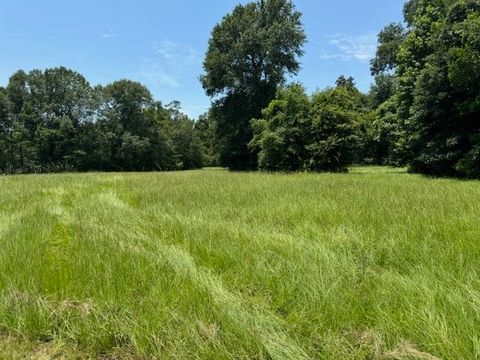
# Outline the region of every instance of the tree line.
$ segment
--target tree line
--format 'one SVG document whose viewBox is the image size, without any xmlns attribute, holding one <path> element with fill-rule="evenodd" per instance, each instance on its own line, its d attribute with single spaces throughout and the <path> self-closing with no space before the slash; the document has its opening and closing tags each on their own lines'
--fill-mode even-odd
<svg viewBox="0 0 480 360">
<path fill-rule="evenodd" d="M 43 71 L 35 70 L 28 73 L 19 71 L 12 75 L 6 88 L 0 88 L 0 173 L 78 171 L 145 171 L 182 170 L 203 167 L 206 155 L 201 140 L 201 131 L 195 128 L 195 123 L 181 112 L 179 103 L 174 102 L 165 106 L 154 100 L 147 88 L 137 82 L 121 80 L 105 86 L 92 87 L 82 75 L 66 68 L 60 67 Z"/>
<path fill-rule="evenodd" d="M 357 89 L 353 78 L 341 75 L 332 87 L 309 95 L 300 83 L 287 83 L 286 78 L 298 74 L 306 36 L 299 12 L 291 0 L 259 0 L 238 5 L 217 24 L 212 31 L 204 61 L 204 72 L 200 79 L 205 92 L 213 100 L 210 110 L 195 122 L 182 113 L 178 102 L 166 105 L 154 100 L 148 90 L 139 83 L 122 80 L 106 86 L 91 87 L 82 75 L 64 68 L 13 74 L 6 88 L 0 88 L 0 172 L 18 172 L 71 170 L 86 171 L 97 170 L 116 171 L 179 170 L 219 165 L 235 170 L 299 171 L 345 171 L 351 164 L 378 164 L 406 166 L 413 172 L 437 176 L 480 177 L 480 0 L 408 0 L 404 7 L 404 22 L 389 24 L 379 33 L 377 53 L 370 63 L 375 81 L 366 95 Z"/>
</svg>

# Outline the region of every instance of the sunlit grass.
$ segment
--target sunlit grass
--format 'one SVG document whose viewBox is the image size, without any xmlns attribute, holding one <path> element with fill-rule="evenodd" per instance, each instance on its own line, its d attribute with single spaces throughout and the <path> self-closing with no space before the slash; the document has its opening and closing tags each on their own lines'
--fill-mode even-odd
<svg viewBox="0 0 480 360">
<path fill-rule="evenodd" d="M 0 178 L 0 359 L 10 354 L 59 352 L 68 359 L 86 357 L 188 359 L 294 359 L 309 358 L 332 359 L 480 359 L 480 182 L 431 179 L 407 174 L 403 169 L 355 168 L 348 174 L 282 174 L 230 173 L 217 169 L 178 173 L 15 176 Z"/>
</svg>

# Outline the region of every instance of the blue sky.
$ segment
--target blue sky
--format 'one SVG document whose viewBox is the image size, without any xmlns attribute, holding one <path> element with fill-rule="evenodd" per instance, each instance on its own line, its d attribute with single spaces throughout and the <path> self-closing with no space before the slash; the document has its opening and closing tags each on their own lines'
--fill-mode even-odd
<svg viewBox="0 0 480 360">
<path fill-rule="evenodd" d="M 202 62 L 211 30 L 216 23 L 238 3 L 247 1 L 229 0 L 88 0 L 77 1 L 57 0 L 1 0 L 0 17 L 0 86 L 5 86 L 10 75 L 19 69 L 27 70 L 59 66 L 66 66 L 82 73 L 93 85 L 104 84 L 123 78 L 139 81 L 147 86 L 156 98 L 164 103 L 179 99 L 184 111 L 194 118 L 208 109 L 210 103 L 197 79 L 202 71 Z M 331 86 L 339 75 L 350 75 L 355 78 L 360 89 L 367 91 L 372 80 L 369 73 L 369 59 L 374 55 L 377 33 L 388 23 L 401 21 L 403 0 L 295 0 L 295 4 L 302 13 L 308 41 L 305 47 L 306 54 L 302 59 L 302 70 L 296 79 L 304 83 L 310 91 Z"/>
</svg>

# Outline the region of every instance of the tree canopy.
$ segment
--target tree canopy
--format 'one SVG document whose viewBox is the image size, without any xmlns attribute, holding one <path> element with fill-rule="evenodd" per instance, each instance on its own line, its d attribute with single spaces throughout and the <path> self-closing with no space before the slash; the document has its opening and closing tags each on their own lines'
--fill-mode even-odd
<svg viewBox="0 0 480 360">
<path fill-rule="evenodd" d="M 296 74 L 300 68 L 298 59 L 303 53 L 302 47 L 305 41 L 305 35 L 300 19 L 301 15 L 290 0 L 263 0 L 241 5 L 237 5 L 231 14 L 226 15 L 221 22 L 213 29 L 204 63 L 205 74 L 200 78 L 207 94 L 215 99 L 212 113 L 217 123 L 217 132 L 220 144 L 220 159 L 222 164 L 233 169 L 247 169 L 256 168 L 256 154 L 247 147 L 253 136 L 250 126 L 250 120 L 260 116 L 262 111 L 274 97 L 278 86 L 284 83 L 286 73 Z"/>
</svg>

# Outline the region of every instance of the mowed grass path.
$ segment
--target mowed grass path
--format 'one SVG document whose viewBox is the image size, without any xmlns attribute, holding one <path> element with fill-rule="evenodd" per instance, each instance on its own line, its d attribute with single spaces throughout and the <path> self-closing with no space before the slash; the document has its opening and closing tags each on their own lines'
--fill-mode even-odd
<svg viewBox="0 0 480 360">
<path fill-rule="evenodd" d="M 480 359 L 480 182 L 432 179 L 407 174 L 398 169 L 358 168 L 347 174 L 284 174 L 230 173 L 219 169 L 177 173 L 121 174 L 79 174 L 0 177 L 0 358 L 27 356 L 36 358 L 205 359 Z"/>
</svg>

